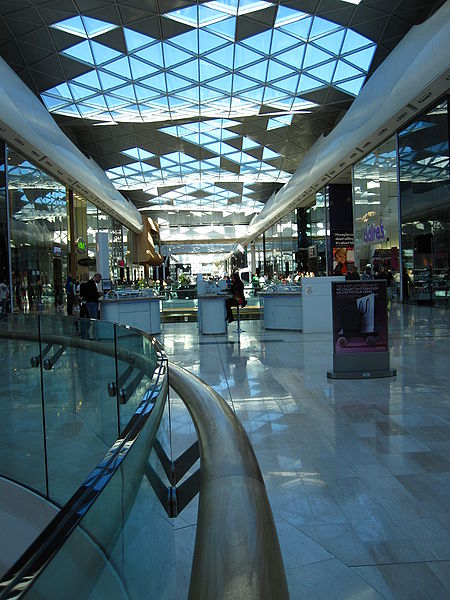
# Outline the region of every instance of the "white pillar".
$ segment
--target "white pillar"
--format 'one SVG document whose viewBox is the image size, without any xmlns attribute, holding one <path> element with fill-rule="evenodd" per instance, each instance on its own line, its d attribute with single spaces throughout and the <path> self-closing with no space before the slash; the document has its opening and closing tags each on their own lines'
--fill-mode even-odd
<svg viewBox="0 0 450 600">
<path fill-rule="evenodd" d="M 108 232 L 96 232 L 96 271 L 102 275 L 102 278 L 108 279 L 110 278 L 109 261 Z"/>
</svg>

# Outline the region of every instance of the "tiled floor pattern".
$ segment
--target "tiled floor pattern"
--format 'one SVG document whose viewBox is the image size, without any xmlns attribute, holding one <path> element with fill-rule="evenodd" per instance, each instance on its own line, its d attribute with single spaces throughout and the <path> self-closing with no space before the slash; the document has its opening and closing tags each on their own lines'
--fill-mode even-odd
<svg viewBox="0 0 450 600">
<path fill-rule="evenodd" d="M 232 406 L 247 431 L 262 470 L 277 527 L 292 599 L 427 599 L 450 599 L 450 311 L 425 307 L 402 307 L 394 305 L 389 316 L 391 366 L 397 369 L 397 377 L 367 380 L 328 380 L 326 374 L 332 367 L 331 335 L 281 331 L 265 331 L 259 321 L 246 321 L 239 338 L 232 323 L 226 336 L 199 336 L 196 323 L 168 323 L 159 337 L 170 359 L 207 381 Z M 176 520 L 178 587 L 180 600 L 186 598 L 197 508 L 195 501 Z M 192 425 L 180 402 L 172 395 L 174 437 L 181 450 L 195 439 Z"/>
</svg>

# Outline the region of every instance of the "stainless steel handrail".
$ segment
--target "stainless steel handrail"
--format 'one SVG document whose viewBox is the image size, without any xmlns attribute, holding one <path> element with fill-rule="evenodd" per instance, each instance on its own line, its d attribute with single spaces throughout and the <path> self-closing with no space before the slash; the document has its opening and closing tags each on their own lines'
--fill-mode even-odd
<svg viewBox="0 0 450 600">
<path fill-rule="evenodd" d="M 285 572 L 273 517 L 262 476 L 253 450 L 243 427 L 225 401 L 210 387 L 197 377 L 179 366 L 169 362 L 169 386 L 175 390 L 185 404 L 192 417 L 199 439 L 201 478 L 197 530 L 189 594 L 189 600 L 222 599 L 269 600 L 284 600 L 289 598 Z"/>
</svg>

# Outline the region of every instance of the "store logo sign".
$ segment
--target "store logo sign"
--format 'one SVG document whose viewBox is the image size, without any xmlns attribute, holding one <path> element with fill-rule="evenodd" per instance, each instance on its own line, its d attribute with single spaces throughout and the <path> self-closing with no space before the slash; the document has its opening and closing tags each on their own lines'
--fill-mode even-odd
<svg viewBox="0 0 450 600">
<path fill-rule="evenodd" d="M 384 240 L 385 236 L 384 228 L 382 219 L 381 218 L 378 226 L 372 223 L 367 223 L 364 233 L 364 242 L 369 243 Z"/>
<path fill-rule="evenodd" d="M 79 237 L 76 241 L 76 249 L 79 254 L 83 254 L 85 253 L 87 249 L 87 245 L 85 240 L 81 237 Z"/>
</svg>

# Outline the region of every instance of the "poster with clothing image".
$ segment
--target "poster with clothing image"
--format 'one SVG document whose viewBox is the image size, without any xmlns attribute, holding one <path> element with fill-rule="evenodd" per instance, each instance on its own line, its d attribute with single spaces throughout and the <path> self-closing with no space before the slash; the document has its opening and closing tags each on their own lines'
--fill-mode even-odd
<svg viewBox="0 0 450 600">
<path fill-rule="evenodd" d="M 337 282 L 332 283 L 333 336 L 334 352 L 340 354 L 383 352 L 388 351 L 387 301 L 386 280 L 374 280 L 372 281 L 347 281 L 343 283 Z"/>
</svg>

